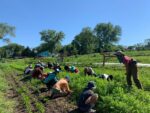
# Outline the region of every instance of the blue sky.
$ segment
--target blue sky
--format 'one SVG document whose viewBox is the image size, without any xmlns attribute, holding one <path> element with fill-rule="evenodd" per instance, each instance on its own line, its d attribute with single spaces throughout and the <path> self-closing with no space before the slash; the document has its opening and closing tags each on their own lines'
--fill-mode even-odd
<svg viewBox="0 0 150 113">
<path fill-rule="evenodd" d="M 88 26 L 93 28 L 99 23 L 104 23 L 111 22 L 112 24 L 121 26 L 122 30 L 122 34 L 121 39 L 118 44 L 127 45 L 131 45 L 142 42 L 146 39 L 150 38 L 150 0 L 0 0 L 0 22 L 4 22 L 16 27 L 16 38 L 11 38 L 12 42 L 21 44 L 25 46 L 34 47 L 38 46 L 41 42 L 39 32 L 43 30 L 50 29 L 61 31 L 65 32 L 65 38 L 62 43 L 64 45 L 69 43 L 73 40 L 74 36 L 78 34 L 83 28 Z M 0 40 L 0 47 L 5 44 Z"/>
</svg>

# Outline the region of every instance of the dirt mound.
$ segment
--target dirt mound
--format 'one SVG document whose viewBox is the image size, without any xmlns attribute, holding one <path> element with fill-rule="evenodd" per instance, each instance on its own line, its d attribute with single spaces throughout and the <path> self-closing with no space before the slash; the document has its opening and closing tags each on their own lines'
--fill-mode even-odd
<svg viewBox="0 0 150 113">
<path fill-rule="evenodd" d="M 64 97 L 60 97 L 55 99 L 54 99 L 47 103 L 46 106 L 46 113 L 77 113 L 76 110 L 77 107 L 71 103 L 69 101 L 68 103 L 68 98 Z"/>
<path fill-rule="evenodd" d="M 14 104 L 16 104 L 14 111 L 14 113 L 27 113 L 26 110 L 25 106 L 24 105 L 20 95 L 17 93 L 16 88 L 17 86 L 18 88 L 18 85 L 14 79 L 13 77 L 8 77 L 9 85 L 12 87 L 7 91 L 7 95 L 6 95 L 8 99 L 12 99 L 16 102 L 18 102 Z"/>
</svg>

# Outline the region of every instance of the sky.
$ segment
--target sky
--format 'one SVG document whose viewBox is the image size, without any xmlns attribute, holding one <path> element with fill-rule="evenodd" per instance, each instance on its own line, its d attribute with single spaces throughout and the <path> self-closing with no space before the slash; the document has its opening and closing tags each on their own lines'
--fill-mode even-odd
<svg viewBox="0 0 150 113">
<path fill-rule="evenodd" d="M 0 23 L 8 23 L 8 24 L 16 27 L 16 38 L 10 37 L 10 38 L 13 43 L 17 43 L 22 45 L 32 47 L 30 48 L 36 47 L 41 44 L 39 31 L 50 29 L 58 31 L 63 31 L 65 34 L 65 38 L 62 42 L 63 45 L 69 44 L 73 40 L 75 36 L 81 32 L 82 28 L 86 27 L 90 27 L 93 29 L 99 23 L 106 23 L 110 22 L 114 25 L 119 25 L 122 29 L 122 33 L 120 41 L 116 44 L 119 44 L 127 46 L 136 44 L 144 42 L 144 40 L 150 38 L 150 0 L 0 0 Z M 0 40 L 0 47 L 6 44 Z"/>
</svg>

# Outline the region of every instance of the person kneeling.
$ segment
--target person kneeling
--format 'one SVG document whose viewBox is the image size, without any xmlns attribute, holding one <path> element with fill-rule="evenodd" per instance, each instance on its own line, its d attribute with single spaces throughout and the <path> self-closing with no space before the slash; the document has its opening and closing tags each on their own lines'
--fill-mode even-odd
<svg viewBox="0 0 150 113">
<path fill-rule="evenodd" d="M 97 75 L 98 78 L 106 79 L 108 81 L 112 81 L 113 79 L 113 75 L 103 74 Z"/>
<path fill-rule="evenodd" d="M 50 73 L 49 73 L 46 75 L 45 73 L 46 77 L 44 78 L 43 79 L 43 83 L 46 84 L 46 85 L 49 91 L 56 83 L 57 83 L 59 79 L 57 78 L 57 74 L 61 71 L 58 69 L 57 68 L 54 72 Z M 44 74 L 43 74 L 43 75 L 44 75 Z"/>
<path fill-rule="evenodd" d="M 79 71 L 77 67 L 73 66 L 65 65 L 64 68 L 67 72 L 76 73 L 80 72 Z"/>
<path fill-rule="evenodd" d="M 90 67 L 85 67 L 84 70 L 84 75 L 87 76 L 85 75 L 94 76 L 92 75 L 96 76 L 96 74 L 92 68 Z"/>
<path fill-rule="evenodd" d="M 29 65 L 25 68 L 23 76 L 24 75 L 25 76 L 31 74 L 32 74 L 33 70 L 32 68 L 32 64 Z"/>
<path fill-rule="evenodd" d="M 97 111 L 92 109 L 95 105 L 96 101 L 97 103 L 98 98 L 98 94 L 97 94 L 92 91 L 96 88 L 95 83 L 96 82 L 90 81 L 87 86 L 80 95 L 80 97 L 77 104 L 79 110 L 84 113 L 93 113 Z"/>
<path fill-rule="evenodd" d="M 54 85 L 52 89 L 52 93 L 51 97 L 54 98 L 64 96 L 66 96 L 72 92 L 69 87 L 69 84 L 70 78 L 71 77 L 67 76 L 66 77 L 61 79 Z"/>
</svg>

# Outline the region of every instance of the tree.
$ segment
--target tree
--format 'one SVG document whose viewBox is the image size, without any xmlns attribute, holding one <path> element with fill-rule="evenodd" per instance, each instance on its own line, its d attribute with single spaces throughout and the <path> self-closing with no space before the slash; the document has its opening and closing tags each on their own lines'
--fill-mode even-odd
<svg viewBox="0 0 150 113">
<path fill-rule="evenodd" d="M 146 39 L 145 42 L 145 49 L 150 49 L 150 39 Z"/>
<path fill-rule="evenodd" d="M 41 45 L 41 49 L 46 50 L 48 50 L 53 53 L 54 51 L 55 53 L 56 47 L 57 47 L 61 45 L 61 42 L 64 37 L 64 33 L 62 32 L 57 32 L 54 30 L 45 30 L 41 32 L 40 33 L 41 37 L 41 41 L 43 41 L 43 43 Z"/>
<path fill-rule="evenodd" d="M 128 48 L 126 49 L 131 50 L 135 50 L 137 48 L 134 46 L 128 46 Z"/>
<path fill-rule="evenodd" d="M 85 27 L 87 28 L 83 28 L 81 32 L 79 33 L 81 34 L 76 35 L 74 40 L 72 41 L 72 45 L 75 46 L 74 49 L 75 51 L 76 49 L 80 52 L 78 53 L 85 54 L 86 54 L 94 52 L 94 50 L 96 46 L 96 38 L 93 34 L 93 32 L 90 27 Z"/>
<path fill-rule="evenodd" d="M 28 47 L 26 47 L 22 52 L 22 56 L 30 57 L 33 56 L 32 50 Z"/>
<path fill-rule="evenodd" d="M 144 50 L 145 48 L 144 44 L 143 43 L 139 43 L 135 45 L 137 51 L 138 50 Z"/>
<path fill-rule="evenodd" d="M 24 50 L 24 46 L 18 44 L 12 43 L 10 44 L 9 44 L 5 46 L 1 47 L 1 51 L 3 51 L 3 54 L 2 52 L 1 56 L 6 58 L 7 57 L 12 57 L 21 56 L 22 51 Z"/>
<path fill-rule="evenodd" d="M 10 35 L 9 36 L 15 37 L 15 27 L 9 25 L 5 23 L 0 23 L 0 39 L 4 39 L 2 40 L 8 43 L 10 42 L 10 39 L 6 36 Z"/>
<path fill-rule="evenodd" d="M 95 34 L 97 38 L 98 43 L 98 47 L 99 51 L 103 51 L 104 50 L 109 51 L 109 50 L 112 44 L 118 42 L 120 38 L 121 34 L 121 27 L 117 25 L 115 26 L 110 23 L 100 23 L 99 25 L 98 23 L 94 29 Z"/>
</svg>

